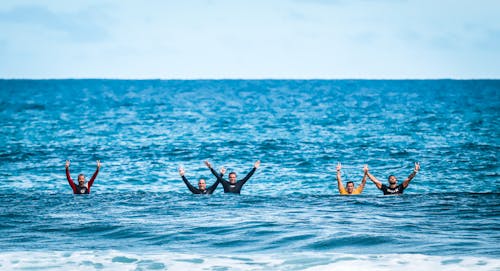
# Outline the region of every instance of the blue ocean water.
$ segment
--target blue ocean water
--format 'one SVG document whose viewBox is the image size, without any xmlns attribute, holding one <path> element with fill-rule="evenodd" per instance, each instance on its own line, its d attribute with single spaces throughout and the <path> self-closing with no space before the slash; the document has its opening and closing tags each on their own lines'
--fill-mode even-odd
<svg viewBox="0 0 500 271">
<path fill-rule="evenodd" d="M 500 270 L 500 216 L 498 155 L 500 148 L 500 80 L 99 80 L 0 80 L 0 269 L 13 270 L 21 269 L 200 270 L 375 270 Z M 221 185 L 212 196 L 192 195 L 180 179 L 177 168 L 185 167 L 187 178 L 194 184 L 203 177 L 210 186 L 215 180 L 203 163 L 207 159 L 217 168 L 223 166 L 243 177 L 258 159 L 262 165 L 243 188 L 241 195 L 224 194 Z M 402 196 L 384 196 L 369 180 L 362 196 L 338 196 L 334 167 L 339 161 L 343 163 L 342 178 L 360 184 L 364 164 L 368 164 L 371 173 L 385 183 L 391 173 L 401 182 L 412 172 L 414 162 L 420 162 L 421 170 Z M 64 162 L 70 159 L 72 177 L 82 172 L 89 178 L 95 170 L 96 160 L 101 160 L 102 168 L 89 195 L 73 195 L 65 177 Z"/>
</svg>

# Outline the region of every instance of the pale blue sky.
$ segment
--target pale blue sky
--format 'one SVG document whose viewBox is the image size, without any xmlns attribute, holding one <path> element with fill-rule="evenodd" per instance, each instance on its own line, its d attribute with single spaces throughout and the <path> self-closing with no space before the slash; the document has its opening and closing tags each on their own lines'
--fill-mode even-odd
<svg viewBox="0 0 500 271">
<path fill-rule="evenodd" d="M 306 79 L 372 78 L 376 79 L 433 78 L 500 78 L 500 1 L 494 0 L 471 1 L 451 0 L 267 0 L 112 1 L 108 0 L 69 1 L 30 0 L 2 0 L 0 4 L 0 78 L 128 78 L 132 79 L 155 78 L 167 79 L 230 78 L 258 79 L 263 78 Z"/>
</svg>

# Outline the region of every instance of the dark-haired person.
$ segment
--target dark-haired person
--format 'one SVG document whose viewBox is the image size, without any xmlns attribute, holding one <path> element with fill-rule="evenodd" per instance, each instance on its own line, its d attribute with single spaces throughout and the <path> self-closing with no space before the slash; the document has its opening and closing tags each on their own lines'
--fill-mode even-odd
<svg viewBox="0 0 500 271">
<path fill-rule="evenodd" d="M 75 182 L 71 179 L 69 170 L 70 162 L 69 160 L 66 160 L 65 169 L 66 167 L 66 175 L 68 182 L 72 189 L 74 194 L 90 194 L 90 189 L 94 182 L 99 172 L 99 170 L 101 166 L 100 160 L 97 160 L 97 168 L 95 172 L 89 181 L 88 184 L 85 184 L 85 175 L 83 174 L 79 174 L 78 177 L 78 185 L 74 183 Z"/>
<path fill-rule="evenodd" d="M 252 170 L 242 179 L 237 181 L 236 179 L 238 175 L 234 172 L 229 173 L 228 178 L 229 176 L 229 181 L 224 179 L 220 176 L 217 173 L 212 167 L 212 165 L 207 161 L 204 162 L 211 171 L 213 175 L 217 177 L 218 180 L 222 185 L 224 189 L 224 193 L 229 193 L 240 194 L 241 190 L 243 186 L 255 172 L 260 165 L 260 160 L 257 160 L 254 164 L 254 166 Z"/>
<path fill-rule="evenodd" d="M 415 165 L 413 172 L 404 180 L 404 182 L 398 185 L 397 182 L 397 178 L 393 175 L 389 175 L 388 180 L 389 186 L 383 184 L 376 178 L 371 174 L 368 171 L 367 174 L 370 179 L 377 187 L 379 189 L 383 191 L 384 195 L 392 195 L 403 194 L 404 191 L 408 186 L 410 182 L 416 175 L 420 169 L 420 166 L 418 162 L 416 162 Z"/>
<path fill-rule="evenodd" d="M 218 178 L 215 183 L 207 189 L 206 186 L 206 181 L 202 178 L 199 179 L 198 184 L 198 188 L 196 188 L 192 185 L 190 183 L 185 176 L 185 172 L 183 168 L 181 166 L 179 169 L 179 173 L 182 178 L 182 179 L 190 191 L 194 194 L 212 194 L 216 189 L 219 183 L 220 183 Z M 221 170 L 220 177 L 222 177 L 226 171 L 223 167 Z"/>
<path fill-rule="evenodd" d="M 339 162 L 336 167 L 337 175 L 336 173 L 337 178 L 338 188 L 340 194 L 343 195 L 354 195 L 361 194 L 365 186 L 366 183 L 368 168 L 366 164 L 363 169 L 364 173 L 361 183 L 355 190 L 354 186 L 354 182 L 350 181 L 349 180 L 346 184 L 347 188 L 344 188 L 341 178 L 341 169 L 342 167 L 340 162 Z"/>
</svg>

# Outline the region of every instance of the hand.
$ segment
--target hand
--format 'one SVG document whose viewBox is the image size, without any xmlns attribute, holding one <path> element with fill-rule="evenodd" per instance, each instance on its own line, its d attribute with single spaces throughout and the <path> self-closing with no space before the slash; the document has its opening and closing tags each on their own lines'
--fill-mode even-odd
<svg viewBox="0 0 500 271">
<path fill-rule="evenodd" d="M 209 161 L 204 161 L 205 164 L 208 168 L 212 168 L 212 166 Z"/>
<path fill-rule="evenodd" d="M 339 161 L 336 167 L 336 170 L 339 171 L 341 170 L 341 166 L 342 167 L 340 162 Z"/>
<path fill-rule="evenodd" d="M 221 167 L 220 171 L 221 175 L 224 175 L 226 171 L 227 170 L 223 167 Z"/>
<path fill-rule="evenodd" d="M 101 165 L 100 160 L 97 160 L 97 168 L 100 169 Z"/>
<path fill-rule="evenodd" d="M 179 172 L 180 176 L 184 176 L 185 172 L 183 168 L 181 167 L 179 167 Z"/>
<path fill-rule="evenodd" d="M 415 165 L 414 171 L 417 172 L 420 170 L 420 166 L 419 162 L 416 162 Z"/>
<path fill-rule="evenodd" d="M 369 169 L 368 168 L 368 167 L 365 163 L 363 170 L 365 174 L 367 174 Z"/>
<path fill-rule="evenodd" d="M 70 161 L 68 160 L 66 160 L 65 168 L 69 168 L 70 164 Z"/>
<path fill-rule="evenodd" d="M 260 165 L 260 160 L 257 160 L 254 164 L 254 168 L 258 168 Z"/>
</svg>

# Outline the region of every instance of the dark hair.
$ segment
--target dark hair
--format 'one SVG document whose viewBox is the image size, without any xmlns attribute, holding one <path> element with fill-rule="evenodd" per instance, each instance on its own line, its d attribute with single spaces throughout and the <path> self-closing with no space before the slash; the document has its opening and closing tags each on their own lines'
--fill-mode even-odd
<svg viewBox="0 0 500 271">
<path fill-rule="evenodd" d="M 391 177 L 393 177 L 397 178 L 393 175 L 389 175 L 388 177 L 388 181 Z"/>
<path fill-rule="evenodd" d="M 352 183 L 354 187 L 354 182 L 353 181 L 349 181 L 345 184 L 348 185 L 350 183 Z"/>
<path fill-rule="evenodd" d="M 234 172 L 231 172 L 227 175 L 230 176 L 232 174 L 234 174 L 236 176 L 238 175 Z"/>
</svg>

